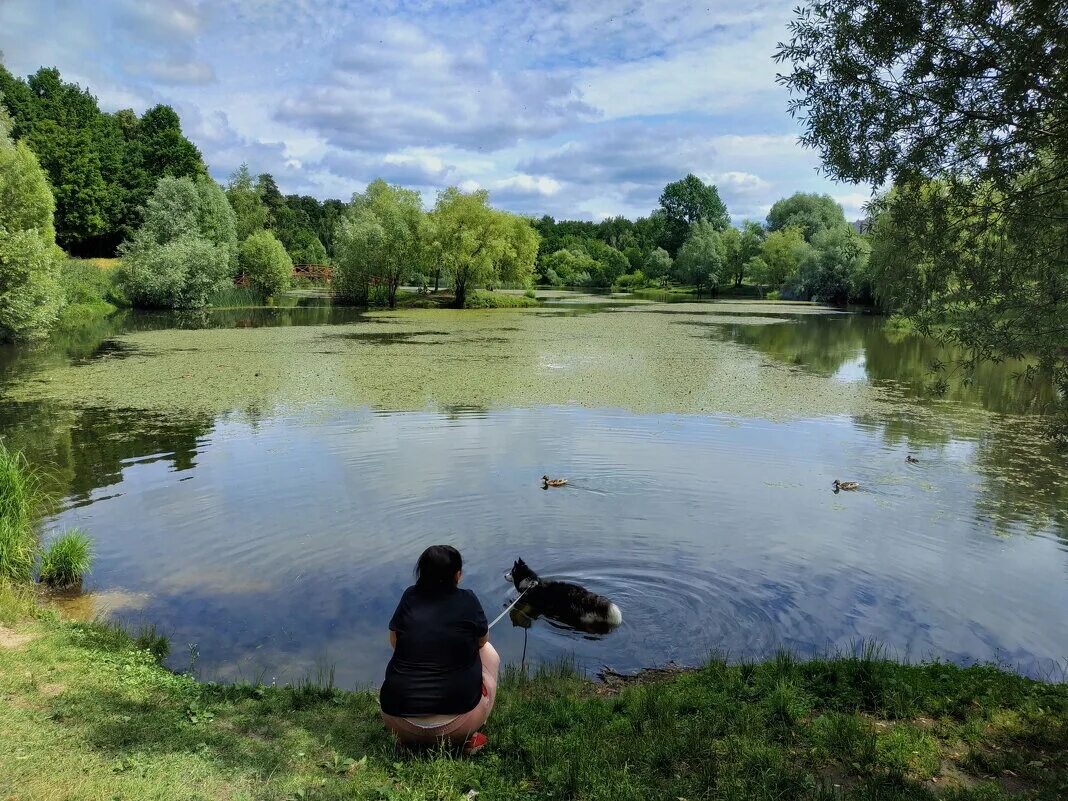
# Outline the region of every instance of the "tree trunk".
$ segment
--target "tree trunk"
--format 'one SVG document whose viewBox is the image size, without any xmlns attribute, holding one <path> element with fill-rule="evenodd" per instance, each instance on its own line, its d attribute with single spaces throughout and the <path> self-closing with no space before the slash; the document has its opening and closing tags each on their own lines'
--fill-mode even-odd
<svg viewBox="0 0 1068 801">
<path fill-rule="evenodd" d="M 454 307 L 460 309 L 464 308 L 466 297 L 466 282 L 458 280 L 454 282 L 454 288 L 455 296 Z"/>
<path fill-rule="evenodd" d="M 438 293 L 439 289 L 439 286 L 441 271 L 440 267 L 434 271 L 434 294 Z"/>
<path fill-rule="evenodd" d="M 391 280 L 388 285 L 388 307 L 393 310 L 396 306 L 396 297 L 398 289 L 398 283 Z"/>
</svg>

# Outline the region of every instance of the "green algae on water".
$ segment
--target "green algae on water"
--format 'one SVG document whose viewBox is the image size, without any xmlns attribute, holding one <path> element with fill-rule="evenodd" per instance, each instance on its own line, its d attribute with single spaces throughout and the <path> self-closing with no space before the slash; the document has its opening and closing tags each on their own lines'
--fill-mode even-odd
<svg viewBox="0 0 1068 801">
<path fill-rule="evenodd" d="M 239 409 L 305 406 L 324 402 L 397 411 L 462 406 L 489 408 L 550 405 L 620 408 L 641 413 L 719 413 L 777 418 L 822 415 L 855 415 L 875 410 L 884 399 L 881 389 L 860 383 L 848 385 L 801 371 L 784 375 L 780 365 L 746 345 L 708 334 L 721 323 L 770 325 L 790 319 L 747 315 L 781 308 L 773 304 L 650 304 L 561 317 L 551 309 L 470 311 L 416 310 L 371 313 L 351 325 L 243 329 L 165 330 L 134 333 L 119 338 L 127 357 L 72 365 L 52 365 L 26 377 L 7 393 L 15 401 L 43 400 L 145 410 L 217 413 Z M 656 313 L 670 307 L 672 315 Z"/>
</svg>

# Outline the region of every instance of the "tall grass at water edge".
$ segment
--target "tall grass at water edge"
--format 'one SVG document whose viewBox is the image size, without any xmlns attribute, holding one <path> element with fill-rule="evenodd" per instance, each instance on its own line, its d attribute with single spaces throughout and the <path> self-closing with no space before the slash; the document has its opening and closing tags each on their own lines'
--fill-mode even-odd
<svg viewBox="0 0 1068 801">
<path fill-rule="evenodd" d="M 39 579 L 43 583 L 58 590 L 77 586 L 89 570 L 92 559 L 92 544 L 90 538 L 81 530 L 73 529 L 60 535 L 42 552 Z"/>
<path fill-rule="evenodd" d="M 37 519 L 43 500 L 39 481 L 21 453 L 11 450 L 0 440 L 0 580 L 19 582 L 30 580 L 38 549 Z"/>
</svg>

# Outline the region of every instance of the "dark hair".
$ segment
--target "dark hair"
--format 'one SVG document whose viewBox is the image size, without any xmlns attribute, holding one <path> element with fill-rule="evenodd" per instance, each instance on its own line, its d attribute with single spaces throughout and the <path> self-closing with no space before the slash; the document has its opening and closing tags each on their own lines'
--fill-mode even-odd
<svg viewBox="0 0 1068 801">
<path fill-rule="evenodd" d="M 416 586 L 425 590 L 443 590 L 452 589 L 457 586 L 456 574 L 462 569 L 462 557 L 458 550 L 451 546 L 445 545 L 436 545 L 427 548 L 420 557 L 415 568 Z"/>
</svg>

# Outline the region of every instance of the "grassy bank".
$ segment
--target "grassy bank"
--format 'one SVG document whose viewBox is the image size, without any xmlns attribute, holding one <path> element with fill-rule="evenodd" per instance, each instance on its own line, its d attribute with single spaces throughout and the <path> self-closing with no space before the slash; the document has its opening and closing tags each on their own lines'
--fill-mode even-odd
<svg viewBox="0 0 1068 801">
<path fill-rule="evenodd" d="M 869 657 L 798 663 L 784 656 L 756 665 L 729 666 L 716 660 L 697 672 L 654 677 L 650 682 L 596 685 L 562 668 L 527 678 L 511 673 L 503 685 L 488 729 L 490 747 L 476 759 L 461 759 L 445 753 L 414 755 L 397 752 L 379 723 L 374 693 L 337 691 L 317 684 L 288 688 L 206 685 L 159 668 L 150 652 L 136 650 L 130 637 L 102 626 L 60 623 L 47 618 L 0 630 L 0 798 L 20 799 L 463 799 L 473 790 L 483 799 L 877 799 L 984 801 L 1014 797 L 1061 799 L 1068 793 L 1068 687 L 1035 683 L 989 667 L 903 666 Z"/>
</svg>

